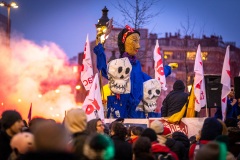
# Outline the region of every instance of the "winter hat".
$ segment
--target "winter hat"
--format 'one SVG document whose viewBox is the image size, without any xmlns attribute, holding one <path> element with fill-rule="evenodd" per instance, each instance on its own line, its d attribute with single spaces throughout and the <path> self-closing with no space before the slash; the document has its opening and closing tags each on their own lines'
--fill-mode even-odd
<svg viewBox="0 0 240 160">
<path fill-rule="evenodd" d="M 118 45 L 120 54 L 120 58 L 122 58 L 122 56 L 125 51 L 125 46 L 124 46 L 126 38 L 130 35 L 134 33 L 136 33 L 140 35 L 139 31 L 132 29 L 130 26 L 126 25 L 124 29 L 118 34 Z"/>
<path fill-rule="evenodd" d="M 94 160 L 92 159 L 103 160 L 112 160 L 114 157 L 115 153 L 114 149 L 114 145 L 112 141 L 109 136 L 96 133 L 88 137 L 85 142 L 83 148 L 83 154 L 89 159 Z"/>
<path fill-rule="evenodd" d="M 23 133 L 19 133 L 13 136 L 13 138 L 11 140 L 10 145 L 12 149 L 12 150 L 16 151 L 17 149 L 17 155 L 18 153 L 20 154 L 24 154 L 28 152 L 33 150 L 35 146 L 34 143 L 34 138 L 33 134 L 32 134 L 28 132 L 21 132 Z"/>
<path fill-rule="evenodd" d="M 170 134 L 171 136 L 171 131 L 168 127 L 164 127 L 164 130 L 162 134 L 163 136 L 168 137 Z"/>
<path fill-rule="evenodd" d="M 178 90 L 184 91 L 185 90 L 185 86 L 182 80 L 176 80 L 173 86 L 173 90 L 176 91 L 180 91 Z"/>
<path fill-rule="evenodd" d="M 215 118 L 213 117 L 209 117 L 204 120 L 203 126 L 201 132 L 201 138 L 199 139 L 204 140 L 213 140 L 218 136 L 222 134 L 223 127 L 221 123 Z"/>
<path fill-rule="evenodd" d="M 150 128 L 152 128 L 156 133 L 157 134 L 162 134 L 164 130 L 164 126 L 163 126 L 162 122 L 161 122 L 158 120 L 154 120 L 154 121 L 150 123 Z"/>
<path fill-rule="evenodd" d="M 4 129 L 7 129 L 11 127 L 16 121 L 21 120 L 22 120 L 22 117 L 21 116 L 17 111 L 13 110 L 7 110 L 2 113 L 2 118 L 1 122 Z"/>
<path fill-rule="evenodd" d="M 157 141 L 157 136 L 154 130 L 150 128 L 146 128 L 142 133 L 141 136 L 144 137 L 148 137 L 149 138 L 151 142 Z"/>
<path fill-rule="evenodd" d="M 72 133 L 81 132 L 85 130 L 87 125 L 87 117 L 85 113 L 82 109 L 78 108 L 74 108 L 74 109 L 69 110 L 66 115 L 64 121 L 65 127 Z"/>
</svg>

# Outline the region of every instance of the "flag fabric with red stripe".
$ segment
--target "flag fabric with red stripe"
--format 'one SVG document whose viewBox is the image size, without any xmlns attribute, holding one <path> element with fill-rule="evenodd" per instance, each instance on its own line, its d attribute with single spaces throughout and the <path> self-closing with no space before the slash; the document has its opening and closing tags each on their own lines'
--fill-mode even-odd
<svg viewBox="0 0 240 160">
<path fill-rule="evenodd" d="M 158 42 L 158 40 L 156 40 L 156 44 L 154 49 L 154 53 L 152 54 L 154 54 L 155 68 L 155 79 L 159 80 L 161 85 L 161 89 L 165 90 L 165 91 L 167 90 L 166 85 L 166 78 L 164 72 L 163 61 L 162 56 L 160 52 L 160 48 Z"/>
<path fill-rule="evenodd" d="M 202 107 L 206 106 L 206 97 L 205 84 L 204 77 L 203 64 L 201 54 L 201 47 L 199 43 L 198 47 L 195 60 L 194 70 L 195 74 L 194 82 L 194 86 L 195 104 L 195 111 L 199 112 L 200 111 Z"/>
<path fill-rule="evenodd" d="M 227 46 L 226 52 L 223 64 L 222 74 L 221 77 L 222 91 L 221 98 L 222 119 L 224 121 L 226 117 L 227 100 L 227 97 L 231 90 L 231 86 L 230 69 L 230 57 L 229 59 L 230 46 Z"/>
<path fill-rule="evenodd" d="M 87 91 L 90 90 L 91 86 L 93 82 L 93 71 L 91 55 L 90 49 L 90 45 L 88 37 L 88 34 L 87 36 L 84 50 L 83 63 L 82 61 L 81 72 L 81 80 L 83 84 L 83 85 Z"/>
<path fill-rule="evenodd" d="M 85 112 L 87 116 L 88 121 L 92 119 L 99 118 L 102 120 L 104 120 L 104 108 L 102 102 L 100 89 L 99 80 L 98 74 L 96 74 L 94 78 L 93 83 L 90 89 L 89 93 L 84 101 L 83 106 L 82 104 L 82 109 L 86 111 Z"/>
</svg>

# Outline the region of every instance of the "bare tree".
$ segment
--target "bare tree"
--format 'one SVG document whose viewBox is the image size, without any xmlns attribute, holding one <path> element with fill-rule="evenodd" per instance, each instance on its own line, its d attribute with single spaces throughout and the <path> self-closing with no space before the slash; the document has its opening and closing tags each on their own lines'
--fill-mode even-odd
<svg viewBox="0 0 240 160">
<path fill-rule="evenodd" d="M 117 4 L 115 5 L 113 4 L 114 7 L 118 10 L 119 10 L 123 17 L 124 24 L 126 24 L 126 23 L 132 26 L 134 26 L 135 29 L 139 29 L 144 27 L 145 26 L 155 17 L 161 13 L 161 9 L 158 10 L 160 11 L 154 12 L 151 9 L 154 5 L 160 1 L 161 0 L 134 0 L 136 1 L 130 0 L 117 0 Z M 119 22 L 115 22 L 116 25 L 122 27 L 122 26 Z"/>
</svg>

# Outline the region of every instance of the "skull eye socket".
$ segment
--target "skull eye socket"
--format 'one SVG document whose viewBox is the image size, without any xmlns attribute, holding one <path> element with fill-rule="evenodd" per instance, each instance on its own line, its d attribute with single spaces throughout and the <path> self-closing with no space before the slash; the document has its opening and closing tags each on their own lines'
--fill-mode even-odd
<svg viewBox="0 0 240 160">
<path fill-rule="evenodd" d="M 151 95 L 152 93 L 151 89 L 150 91 L 149 89 L 148 94 Z"/>
<path fill-rule="evenodd" d="M 118 69 L 118 73 L 121 73 L 122 71 L 122 67 L 119 67 Z"/>
<path fill-rule="evenodd" d="M 130 68 L 128 67 L 127 66 L 125 73 L 126 74 L 128 74 L 130 72 Z"/>
<path fill-rule="evenodd" d="M 160 94 L 160 90 L 156 90 L 156 93 L 159 94 Z"/>
</svg>

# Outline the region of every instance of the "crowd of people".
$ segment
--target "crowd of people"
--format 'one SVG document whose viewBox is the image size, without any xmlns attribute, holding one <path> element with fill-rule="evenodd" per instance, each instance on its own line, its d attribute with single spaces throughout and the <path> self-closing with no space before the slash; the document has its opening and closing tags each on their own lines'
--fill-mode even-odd
<svg viewBox="0 0 240 160">
<path fill-rule="evenodd" d="M 233 118 L 227 118 L 224 122 L 214 117 L 210 117 L 205 119 L 202 127 L 197 135 L 190 137 L 179 131 L 171 132 L 169 128 L 165 127 L 161 121 L 157 120 L 152 121 L 147 128 L 137 125 L 126 127 L 123 118 L 118 118 L 110 124 L 106 124 L 99 119 L 93 119 L 87 122 L 87 117 L 84 111 L 79 108 L 73 108 L 67 112 L 63 122 L 59 123 L 51 119 L 47 119 L 39 117 L 35 117 L 27 124 L 22 118 L 20 113 L 14 110 L 7 110 L 2 113 L 1 121 L 0 144 L 0 160 L 56 160 L 145 160 L 219 160 L 231 160 L 240 159 L 240 122 Z"/>
</svg>

